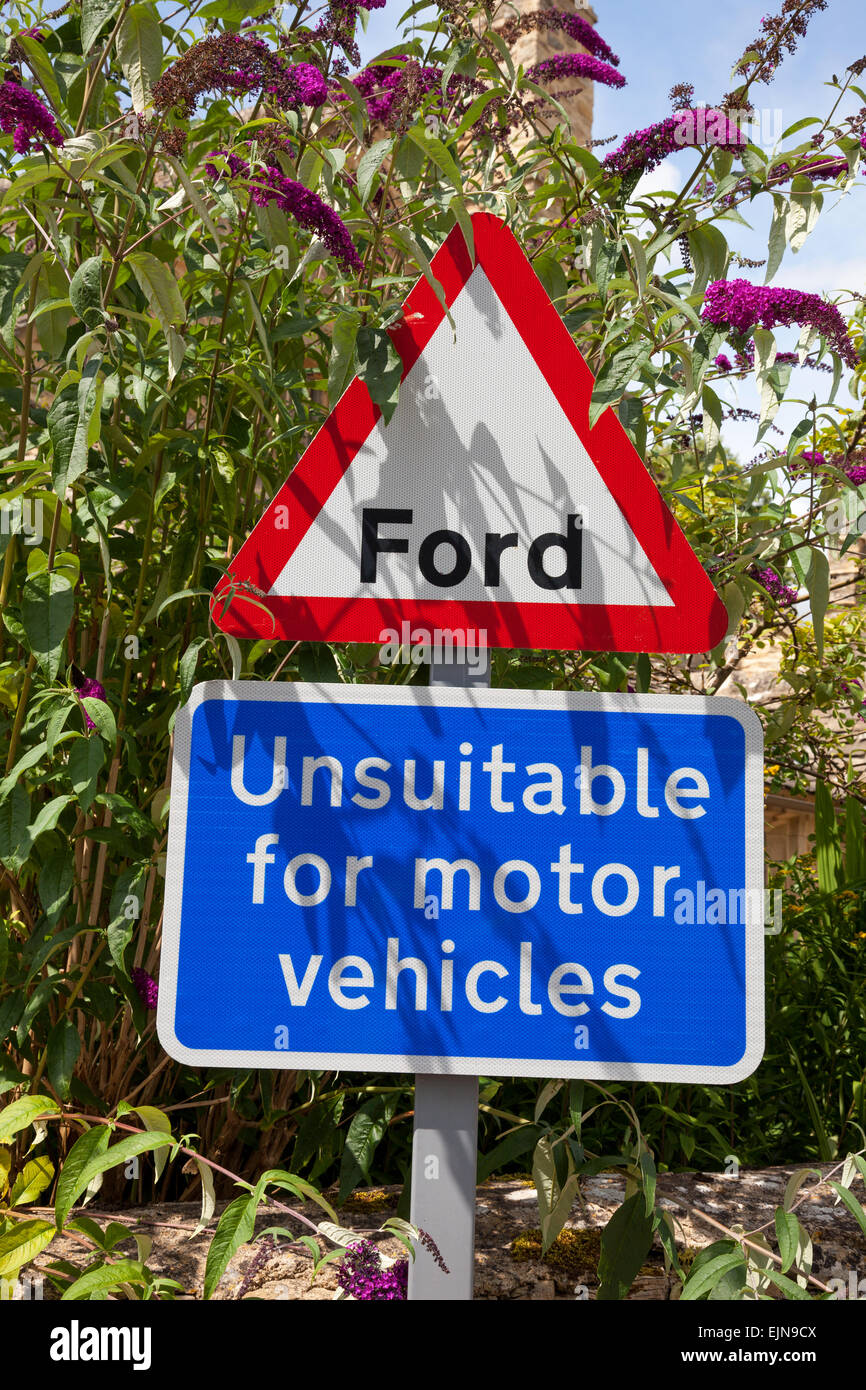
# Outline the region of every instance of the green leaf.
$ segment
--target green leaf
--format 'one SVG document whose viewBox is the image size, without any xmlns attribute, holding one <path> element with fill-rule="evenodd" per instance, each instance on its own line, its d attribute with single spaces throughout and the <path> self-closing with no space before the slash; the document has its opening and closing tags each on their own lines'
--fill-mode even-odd
<svg viewBox="0 0 866 1390">
<path fill-rule="evenodd" d="M 806 586 L 810 596 L 810 605 L 816 646 L 819 660 L 823 660 L 823 634 L 824 620 L 829 602 L 830 582 L 829 562 L 827 556 L 815 547 L 812 551 L 811 563 L 806 579 Z"/>
<path fill-rule="evenodd" d="M 207 1255 L 204 1284 L 204 1299 L 209 1300 L 216 1289 L 234 1253 L 251 1239 L 255 1229 L 256 1199 L 254 1192 L 237 1197 L 226 1209 L 221 1216 Z"/>
<path fill-rule="evenodd" d="M 89 328 L 96 328 L 103 322 L 104 316 L 102 305 L 101 282 L 101 256 L 94 256 L 85 260 L 78 269 L 73 277 L 69 287 L 69 296 L 73 309 Z"/>
<path fill-rule="evenodd" d="M 378 1146 L 387 1131 L 388 1125 L 396 1107 L 396 1097 L 392 1095 L 378 1095 L 366 1102 L 352 1119 L 346 1138 L 340 1177 L 340 1188 L 337 1202 L 338 1206 L 357 1185 L 361 1177 L 370 1182 L 370 1166 Z"/>
<path fill-rule="evenodd" d="M 786 229 L 787 206 L 785 199 L 779 194 L 773 193 L 774 211 L 769 234 L 767 266 L 765 276 L 765 284 L 769 284 L 772 280 L 782 261 L 786 245 Z"/>
<path fill-rule="evenodd" d="M 210 451 L 211 471 L 216 494 L 222 508 L 229 532 L 233 529 L 238 492 L 234 462 L 227 449 L 217 446 Z"/>
<path fill-rule="evenodd" d="M 42 834 L 54 829 L 60 816 L 65 808 L 74 798 L 69 794 L 56 797 L 41 808 L 34 822 L 29 828 L 30 840 L 34 845 Z"/>
<path fill-rule="evenodd" d="M 0 256 L 0 327 L 5 328 L 11 321 L 15 312 L 15 305 L 23 292 L 25 274 L 30 264 L 30 258 L 18 252 L 10 252 Z"/>
<path fill-rule="evenodd" d="M 850 1191 L 840 1183 L 830 1180 L 829 1185 L 834 1189 L 841 1200 L 854 1217 L 863 1232 L 866 1236 L 866 1211 Z"/>
<path fill-rule="evenodd" d="M 9 1200 L 12 1207 L 33 1204 L 38 1196 L 50 1186 L 54 1176 L 54 1167 L 48 1158 L 43 1156 L 27 1162 L 18 1174 L 12 1187 Z"/>
<path fill-rule="evenodd" d="M 160 76 L 162 59 L 162 41 L 158 16 L 155 6 L 148 4 L 135 4 L 127 12 L 116 41 L 118 59 L 129 87 L 134 110 L 140 114 L 150 105 L 152 87 Z"/>
<path fill-rule="evenodd" d="M 789 1268 L 793 1262 L 796 1252 L 799 1235 L 799 1223 L 796 1215 L 781 1208 L 777 1208 L 775 1212 L 775 1226 L 781 1261 L 781 1268 L 783 1273 Z"/>
<path fill-rule="evenodd" d="M 723 1276 L 739 1267 L 746 1267 L 742 1251 L 733 1252 L 718 1254 L 698 1267 L 694 1267 L 687 1280 L 680 1295 L 682 1300 L 694 1301 L 707 1297 Z"/>
<path fill-rule="evenodd" d="M 379 406 L 386 424 L 397 407 L 403 370 L 403 363 L 393 344 L 387 331 L 363 326 L 358 331 L 355 344 L 355 357 L 359 373 L 374 403 Z"/>
<path fill-rule="evenodd" d="M 805 1289 L 776 1270 L 771 1266 L 761 1269 L 761 1277 L 768 1280 L 786 1293 L 790 1299 L 798 1301 L 812 1301 L 811 1297 Z"/>
<path fill-rule="evenodd" d="M 76 1173 L 75 1177 L 63 1191 L 63 1203 L 61 1207 L 64 1221 L 70 1209 L 94 1178 L 108 1170 L 126 1163 L 129 1159 L 172 1143 L 170 1137 L 157 1133 L 136 1133 L 127 1136 L 107 1149 L 97 1149 Z M 61 1174 L 55 1211 L 57 1215 L 60 1198 L 60 1186 L 65 1178 L 70 1159 L 68 1157 Z M 72 1152 L 83 1142 L 80 1138 Z M 107 1130 L 108 1126 L 99 1126 Z"/>
<path fill-rule="evenodd" d="M 150 311 L 158 321 L 164 333 L 168 333 L 169 327 L 185 323 L 186 313 L 184 303 L 174 275 L 170 267 L 147 252 L 134 252 L 125 256 L 125 263 L 130 265 L 137 281 L 148 302 Z"/>
<path fill-rule="evenodd" d="M 469 128 L 478 122 L 487 106 L 494 100 L 500 101 L 504 100 L 504 94 L 495 88 L 491 87 L 474 99 L 466 111 L 454 135 L 456 140 L 463 136 Z"/>
<path fill-rule="evenodd" d="M 592 394 L 589 412 L 589 425 L 591 430 L 607 408 L 620 399 L 630 382 L 637 377 L 650 360 L 650 347 L 644 343 L 635 343 L 621 349 L 605 362 L 597 378 Z"/>
<path fill-rule="evenodd" d="M 786 1212 L 790 1211 L 801 1186 L 810 1175 L 815 1176 L 822 1180 L 822 1174 L 819 1169 L 797 1169 L 788 1180 L 783 1198 L 783 1208 Z"/>
<path fill-rule="evenodd" d="M 110 748 L 114 747 L 117 737 L 116 721 L 112 710 L 106 701 L 96 697 L 81 697 L 81 703 L 95 726 L 98 734 Z"/>
<path fill-rule="evenodd" d="M 47 1096 L 24 1096 L 7 1107 L 0 1113 L 0 1143 L 6 1143 L 16 1134 L 33 1123 L 37 1116 L 60 1113 L 61 1107 L 55 1100 Z"/>
<path fill-rule="evenodd" d="M 567 280 L 557 257 L 552 254 L 544 254 L 534 259 L 533 268 L 547 294 L 560 313 L 564 310 L 568 289 Z"/>
<path fill-rule="evenodd" d="M 14 1226 L 0 1237 L 0 1278 L 13 1279 L 18 1270 L 29 1263 L 51 1243 L 56 1232 L 52 1224 L 41 1219 L 20 1222 L 16 1222 Z"/>
<path fill-rule="evenodd" d="M 842 886 L 842 858 L 838 823 L 831 794 L 824 780 L 820 778 L 816 781 L 815 796 L 815 823 L 817 871 L 820 889 L 825 892 L 834 892 Z"/>
<path fill-rule="evenodd" d="M 138 1114 L 149 1132 L 171 1135 L 171 1122 L 167 1115 L 157 1107 L 145 1105 L 134 1107 L 134 1113 Z M 165 1149 L 156 1152 L 154 1161 L 155 1165 L 155 1179 L 159 1181 L 168 1159 L 168 1153 Z"/>
<path fill-rule="evenodd" d="M 55 398 L 47 413 L 48 434 L 53 447 L 52 476 L 54 492 L 62 499 L 66 492 L 88 468 L 88 433 L 98 394 L 94 378 L 99 369 L 101 359 L 93 358 L 86 363 L 80 383 L 65 387 Z"/>
<path fill-rule="evenodd" d="M 451 153 L 441 140 L 427 133 L 426 128 L 417 126 L 411 126 L 407 133 L 408 138 L 422 148 L 456 191 L 462 194 L 463 184 L 459 169 Z"/>
<path fill-rule="evenodd" d="M 862 809 L 858 800 L 852 796 L 847 796 L 845 806 L 845 878 L 848 883 L 855 883 L 866 879 L 866 828 L 864 824 Z"/>
<path fill-rule="evenodd" d="M 624 1299 L 649 1251 L 653 1236 L 653 1218 L 647 1215 L 644 1192 L 636 1192 L 613 1213 L 602 1234 L 598 1273 L 600 1282 L 597 1297 L 599 1301 Z"/>
<path fill-rule="evenodd" d="M 117 878 L 110 902 L 107 935 L 110 954 L 117 968 L 124 977 L 129 978 L 125 960 L 126 951 L 132 937 L 138 919 L 148 870 L 148 866 L 136 865 L 123 871 Z"/>
<path fill-rule="evenodd" d="M 394 137 L 389 137 L 376 142 L 367 150 L 358 163 L 357 176 L 357 185 L 359 198 L 362 206 L 366 203 L 370 195 L 375 177 L 384 161 L 393 149 Z"/>
<path fill-rule="evenodd" d="M 534 1147 L 539 1137 L 539 1128 L 534 1125 L 524 1125 L 504 1137 L 488 1154 L 478 1158 L 478 1184 L 483 1183 L 490 1175 L 530 1150 Z"/>
<path fill-rule="evenodd" d="M 179 663 L 180 694 L 182 704 L 187 702 L 194 682 L 199 651 L 211 641 L 208 637 L 198 637 L 191 641 Z"/>
<path fill-rule="evenodd" d="M 16 785 L 23 773 L 40 761 L 45 752 L 49 750 L 45 741 L 26 751 L 18 760 L 10 772 L 0 783 L 0 801 L 4 800 Z"/>
<path fill-rule="evenodd" d="M 27 54 L 27 62 L 46 94 L 56 114 L 62 110 L 64 102 L 57 76 L 45 51 L 45 45 L 32 37 L 25 31 L 19 31 L 15 36 L 16 43 Z"/>
<path fill-rule="evenodd" d="M 83 1132 L 69 1151 L 60 1173 L 55 1196 L 55 1217 L 57 1229 L 61 1230 L 76 1199 L 86 1187 L 89 1179 L 81 1182 L 82 1175 L 91 1163 L 107 1149 L 112 1134 L 108 1126 L 98 1124 Z"/>
<path fill-rule="evenodd" d="M 31 813 L 29 796 L 23 785 L 19 784 L 13 789 L 11 794 L 0 805 L 0 860 L 10 872 L 17 874 L 29 857 L 31 846 L 29 827 Z"/>
<path fill-rule="evenodd" d="M 147 1285 L 152 1282 L 153 1276 L 141 1262 L 128 1259 L 122 1259 L 89 1269 L 68 1288 L 62 1294 L 61 1301 L 77 1301 L 102 1297 L 110 1290 L 129 1283 Z"/>
<path fill-rule="evenodd" d="M 83 57 L 88 55 L 101 31 L 115 15 L 120 7 L 121 0 L 82 0 L 81 17 L 81 50 Z"/>
<path fill-rule="evenodd" d="M 63 644 L 74 610 L 74 589 L 68 578 L 56 572 L 42 571 L 29 577 L 22 588 L 21 618 L 30 648 L 47 680 L 54 681 L 59 669 Z"/>
<path fill-rule="evenodd" d="M 100 738 L 82 737 L 75 741 L 70 751 L 67 769 L 71 784 L 77 796 L 81 809 L 87 811 L 92 803 L 96 790 L 98 777 L 105 760 L 105 746 Z"/>
<path fill-rule="evenodd" d="M 687 234 L 694 267 L 694 281 L 691 290 L 692 294 L 703 294 L 709 282 L 724 278 L 729 253 L 726 239 L 718 228 L 710 224 L 704 224 L 693 229 Z"/>
<path fill-rule="evenodd" d="M 192 1234 L 191 1239 L 199 1234 L 209 1223 L 213 1216 L 216 1204 L 213 1171 L 208 1164 L 194 1155 L 192 1161 L 195 1165 L 202 1184 L 202 1204 L 200 1217 L 196 1227 Z"/>
<path fill-rule="evenodd" d="M 354 373 L 354 346 L 361 322 L 355 313 L 342 312 L 336 317 L 332 332 L 332 344 L 329 362 L 328 383 L 328 398 L 332 409 L 348 385 Z"/>
<path fill-rule="evenodd" d="M 816 224 L 823 204 L 823 194 L 814 191 L 811 181 L 807 176 L 797 175 L 793 180 L 785 226 L 785 233 L 794 253 L 799 251 Z"/>
<path fill-rule="evenodd" d="M 450 313 L 441 283 L 433 274 L 429 260 L 416 239 L 408 229 L 400 227 L 389 227 L 389 234 L 391 238 L 418 266 L 433 290 L 453 330 L 453 320 Z"/>
<path fill-rule="evenodd" d="M 49 1035 L 47 1045 L 47 1073 L 53 1087 L 62 1099 L 67 1099 L 74 1068 L 80 1052 L 81 1042 L 77 1028 L 68 1015 L 61 1018 L 52 1029 Z"/>
</svg>

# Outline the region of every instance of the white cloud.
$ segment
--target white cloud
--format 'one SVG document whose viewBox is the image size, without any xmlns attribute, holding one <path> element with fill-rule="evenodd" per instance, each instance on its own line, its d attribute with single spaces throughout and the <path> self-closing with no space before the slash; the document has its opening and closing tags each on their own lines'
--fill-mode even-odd
<svg viewBox="0 0 866 1390">
<path fill-rule="evenodd" d="M 682 184 L 681 171 L 674 160 L 665 159 L 657 168 L 642 176 L 632 197 L 637 198 L 661 191 L 669 191 L 678 192 Z"/>
</svg>

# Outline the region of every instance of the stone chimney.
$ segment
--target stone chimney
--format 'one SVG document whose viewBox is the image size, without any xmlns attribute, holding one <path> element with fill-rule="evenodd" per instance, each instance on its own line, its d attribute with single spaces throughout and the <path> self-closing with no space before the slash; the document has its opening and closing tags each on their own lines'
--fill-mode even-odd
<svg viewBox="0 0 866 1390">
<path fill-rule="evenodd" d="M 585 48 L 557 29 L 539 29 L 520 36 L 513 45 L 511 50 L 515 65 L 523 64 L 525 70 L 542 61 L 560 54 L 586 52 Z M 587 145 L 592 135 L 593 101 L 593 83 L 588 79 L 572 78 L 541 85 L 559 91 L 580 89 L 577 94 L 560 102 L 569 117 L 572 136 L 582 145 Z M 553 8 L 577 14 L 594 26 L 598 17 L 591 6 L 572 0 L 511 0 L 511 4 L 505 7 L 495 27 L 518 16 Z"/>
</svg>

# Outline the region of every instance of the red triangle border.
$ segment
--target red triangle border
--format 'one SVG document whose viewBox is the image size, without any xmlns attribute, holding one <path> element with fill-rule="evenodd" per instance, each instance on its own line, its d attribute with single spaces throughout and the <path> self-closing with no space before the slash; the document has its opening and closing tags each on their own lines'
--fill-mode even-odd
<svg viewBox="0 0 866 1390">
<path fill-rule="evenodd" d="M 238 637 L 345 642 L 384 642 L 383 630 L 408 621 L 429 628 L 474 630 L 480 645 L 509 648 L 677 653 L 707 652 L 717 645 L 727 630 L 727 611 L 613 410 L 608 408 L 590 431 L 587 412 L 595 379 L 510 229 L 491 213 L 472 215 L 476 258 L 674 603 L 672 607 L 572 605 L 443 600 L 418 601 L 370 598 L 277 597 L 269 594 L 271 586 L 375 426 L 381 415 L 360 379 L 353 379 L 238 553 L 210 602 L 215 626 Z M 432 288 L 422 277 L 406 297 L 403 320 L 390 334 L 404 365 L 404 379 L 446 314 Z M 430 263 L 450 309 L 474 269 L 463 235 L 456 224 Z M 289 507 L 290 529 L 277 529 L 274 522 L 278 507 Z M 237 592 L 223 613 L 233 581 Z"/>
</svg>

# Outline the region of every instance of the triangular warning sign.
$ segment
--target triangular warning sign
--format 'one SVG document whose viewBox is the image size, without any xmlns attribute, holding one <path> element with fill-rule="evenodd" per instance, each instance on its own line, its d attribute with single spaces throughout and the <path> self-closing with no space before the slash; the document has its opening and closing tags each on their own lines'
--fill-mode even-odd
<svg viewBox="0 0 866 1390">
<path fill-rule="evenodd" d="M 403 320 L 391 335 L 405 366 L 398 406 L 387 426 L 360 379 L 354 378 L 237 555 L 211 600 L 214 622 L 236 636 L 334 641 L 384 641 L 405 622 L 459 633 L 488 646 L 690 653 L 710 650 L 726 633 L 727 612 L 613 411 L 608 408 L 590 431 L 587 418 L 594 378 L 519 245 L 504 223 L 489 213 L 473 215 L 475 266 L 456 225 L 431 263 L 443 288 L 451 321 L 427 281 L 421 278 L 405 301 Z"/>
</svg>

